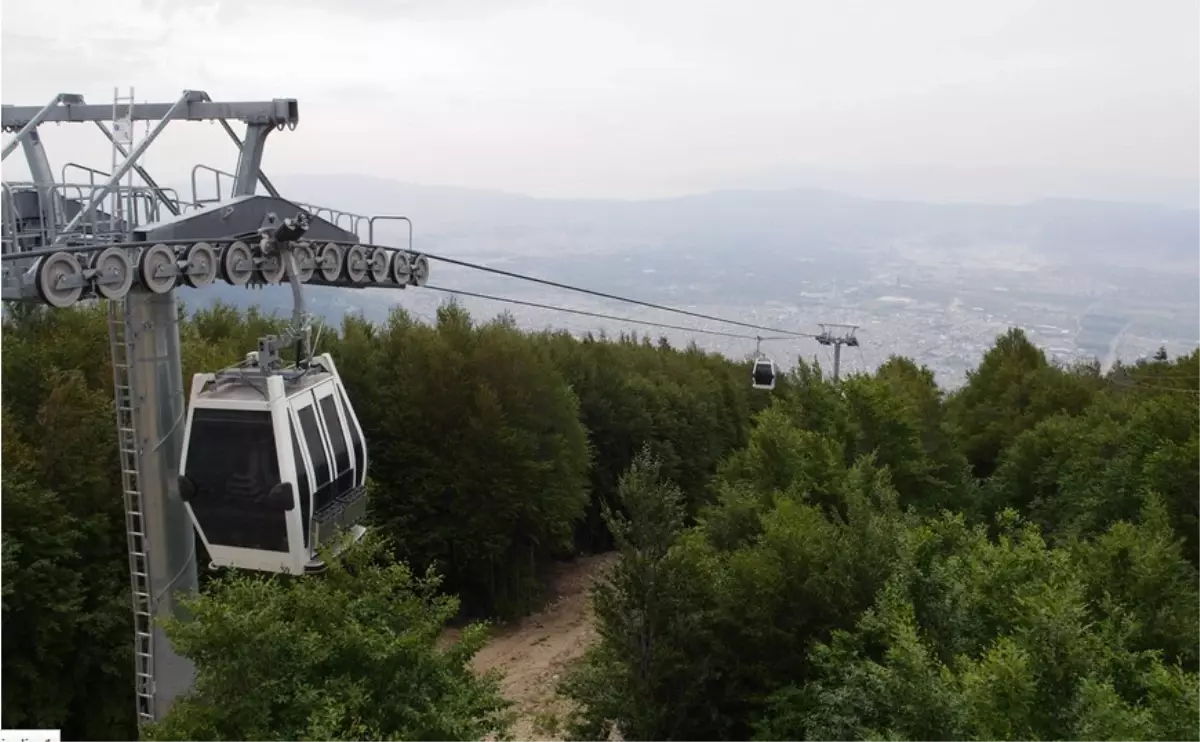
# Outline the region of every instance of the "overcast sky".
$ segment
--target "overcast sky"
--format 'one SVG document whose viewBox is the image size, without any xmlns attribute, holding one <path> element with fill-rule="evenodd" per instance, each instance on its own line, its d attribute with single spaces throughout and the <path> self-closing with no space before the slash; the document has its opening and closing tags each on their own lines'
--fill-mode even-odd
<svg viewBox="0 0 1200 742">
<path fill-rule="evenodd" d="M 236 0 L 30 0 L 5 3 L 2 18 L 2 94 L 4 103 L 41 104 L 58 92 L 80 92 L 91 102 L 111 102 L 113 85 L 135 86 L 137 98 L 171 102 L 184 87 L 207 90 L 216 100 L 299 98 L 302 120 L 297 131 L 272 134 L 263 168 L 269 173 L 359 172 L 417 183 L 492 188 L 543 196 L 642 198 L 725 187 L 812 185 L 905 192 L 984 199 L 1060 195 L 1166 198 L 1200 179 L 1200 5 L 1194 0 L 870 0 Z M 147 159 L 164 181 L 181 182 L 197 158 L 232 170 L 230 143 L 214 125 L 172 124 Z M 55 170 L 70 159 L 108 168 L 110 153 L 93 127 L 51 127 L 45 134 Z M 4 164 L 7 178 L 23 170 L 19 151 Z"/>
</svg>

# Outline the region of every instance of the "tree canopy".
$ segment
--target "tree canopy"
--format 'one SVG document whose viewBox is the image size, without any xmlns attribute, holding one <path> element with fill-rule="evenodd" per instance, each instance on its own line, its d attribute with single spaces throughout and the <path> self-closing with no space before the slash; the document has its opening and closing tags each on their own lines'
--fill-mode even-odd
<svg viewBox="0 0 1200 742">
<path fill-rule="evenodd" d="M 479 618 L 515 619 L 541 604 L 548 565 L 584 552 L 615 549 L 620 558 L 594 594 L 598 639 L 564 680 L 561 692 L 574 702 L 570 730 L 577 738 L 736 739 L 1197 738 L 1200 456 L 1200 354 L 1155 357 L 1102 372 L 1096 364 L 1056 365 L 1016 329 L 1000 336 L 961 389 L 941 390 L 928 369 L 902 357 L 834 384 L 817 364 L 800 363 L 769 393 L 750 390 L 748 364 L 634 335 L 576 338 L 561 332 L 522 333 L 506 315 L 481 324 L 452 304 L 426 325 L 399 311 L 379 326 L 350 316 L 320 341 L 338 362 L 371 449 L 371 539 L 316 579 L 243 574 L 203 577 L 188 620 L 167 626 L 177 648 L 197 663 L 197 684 L 165 719 L 142 733 L 156 739 L 476 739 L 505 735 L 505 709 L 494 678 L 476 676 L 468 664 L 484 633 L 475 623 L 447 644 L 444 628 Z M 18 313 L 5 319 L 2 362 L 4 725 L 62 729 L 65 738 L 135 739 L 128 567 L 114 433 L 104 307 Z M 184 374 L 229 366 L 281 321 L 219 305 L 182 319 Z"/>
<path fill-rule="evenodd" d="M 177 740 L 476 740 L 504 730 L 505 703 L 499 697 L 496 678 L 475 676 L 466 664 L 484 640 L 483 625 L 471 625 L 450 647 L 437 646 L 442 630 L 457 611 L 457 599 L 439 593 L 437 576 L 418 577 L 369 538 L 342 554 L 317 578 L 231 574 L 214 581 L 204 593 L 185 602 L 190 620 L 171 620 L 166 628 L 176 650 L 197 662 L 197 676 L 193 692 L 175 701 L 167 718 L 143 731 L 143 738 Z"/>
</svg>

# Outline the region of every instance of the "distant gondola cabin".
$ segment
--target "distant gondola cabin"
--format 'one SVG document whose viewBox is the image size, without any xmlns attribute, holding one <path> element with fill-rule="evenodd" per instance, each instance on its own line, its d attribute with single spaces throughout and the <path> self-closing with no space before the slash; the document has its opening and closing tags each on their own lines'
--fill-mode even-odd
<svg viewBox="0 0 1200 742">
<path fill-rule="evenodd" d="M 775 385 L 776 369 L 773 361 L 767 358 L 760 358 L 756 360 L 752 369 L 752 388 L 769 390 L 774 389 Z"/>
<path fill-rule="evenodd" d="M 302 376 L 197 373 L 193 380 L 181 466 L 180 490 L 189 514 L 215 566 L 297 574 L 322 568 L 316 551 L 338 531 L 346 531 L 361 539 L 366 505 L 367 450 L 359 422 L 330 355 L 315 356 Z"/>
</svg>

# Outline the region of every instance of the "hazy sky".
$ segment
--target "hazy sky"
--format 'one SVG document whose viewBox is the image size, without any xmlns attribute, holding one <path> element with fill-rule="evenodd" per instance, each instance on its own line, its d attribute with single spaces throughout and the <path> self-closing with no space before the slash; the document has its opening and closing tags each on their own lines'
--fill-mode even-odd
<svg viewBox="0 0 1200 742">
<path fill-rule="evenodd" d="M 105 0 L 31 0 L 5 3 L 2 18 L 2 101 L 39 105 L 58 92 L 82 92 L 90 102 L 111 102 L 113 85 L 136 86 L 137 98 L 170 102 L 188 87 L 228 100 L 299 98 L 300 128 L 271 135 L 264 167 L 270 173 L 362 172 L 418 183 L 493 188 L 546 196 L 645 197 L 750 185 L 827 185 L 870 190 L 871 184 L 923 196 L 938 184 L 951 195 L 972 198 L 1072 195 L 1157 196 L 1200 180 L 1200 4 L 1193 0 L 903 0 L 594 0 Z M 172 123 L 147 160 L 162 181 L 181 182 L 196 159 L 233 169 L 230 143 L 215 125 Z M 55 169 L 70 159 L 108 168 L 110 152 L 93 127 L 64 127 L 44 133 Z M 19 150 L 4 165 L 11 178 L 24 168 Z"/>
</svg>

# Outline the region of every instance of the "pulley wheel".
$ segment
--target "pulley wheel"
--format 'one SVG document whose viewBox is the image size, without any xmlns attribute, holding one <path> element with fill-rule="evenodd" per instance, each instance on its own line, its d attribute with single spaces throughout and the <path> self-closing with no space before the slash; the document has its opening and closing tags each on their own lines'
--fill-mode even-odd
<svg viewBox="0 0 1200 742">
<path fill-rule="evenodd" d="M 117 247 L 110 247 L 96 254 L 92 258 L 90 267 L 98 272 L 95 278 L 95 289 L 103 297 L 110 300 L 119 299 L 128 293 L 134 280 L 133 262 L 125 250 Z"/>
<path fill-rule="evenodd" d="M 369 270 L 367 251 L 362 245 L 353 245 L 348 250 L 346 254 L 345 265 L 346 276 L 352 283 L 359 284 L 365 283 L 367 279 Z"/>
<path fill-rule="evenodd" d="M 172 273 L 176 268 L 176 257 L 173 249 L 163 244 L 157 244 L 144 250 L 139 258 L 139 277 L 143 285 L 150 291 L 156 294 L 164 294 L 170 291 L 176 286 L 177 276 Z M 164 271 L 167 275 L 159 275 L 160 271 Z"/>
<path fill-rule="evenodd" d="M 420 286 L 424 286 L 427 282 L 430 270 L 427 257 L 423 255 L 416 255 L 412 261 L 411 274 L 411 281 L 413 285 Z"/>
<path fill-rule="evenodd" d="M 259 265 L 259 272 L 264 282 L 274 285 L 279 283 L 284 277 L 286 273 L 286 266 L 281 255 L 277 251 L 265 256 Z"/>
<path fill-rule="evenodd" d="M 393 272 L 393 280 L 401 287 L 406 287 L 409 283 L 412 273 L 410 262 L 411 254 L 403 252 L 397 252 L 394 257 L 392 266 Z"/>
<path fill-rule="evenodd" d="M 391 255 L 391 251 L 381 247 L 377 247 L 370 250 L 368 259 L 370 278 L 373 283 L 382 283 L 386 281 L 389 275 Z"/>
<path fill-rule="evenodd" d="M 220 262 L 224 280 L 231 285 L 244 286 L 248 283 L 253 274 L 253 256 L 249 245 L 241 241 L 236 241 L 227 247 L 222 254 Z"/>
<path fill-rule="evenodd" d="M 72 305 L 81 297 L 83 290 L 82 281 L 78 286 L 66 287 L 58 285 L 62 279 L 82 278 L 83 268 L 74 256 L 65 252 L 56 252 L 39 259 L 36 271 L 36 286 L 39 297 L 46 303 L 57 308 L 64 308 Z"/>
<path fill-rule="evenodd" d="M 335 282 L 338 278 L 342 271 L 342 265 L 343 253 L 340 247 L 332 243 L 327 243 L 320 248 L 318 255 L 317 271 L 323 280 L 329 282 Z"/>
<path fill-rule="evenodd" d="M 312 277 L 316 267 L 316 260 L 314 252 L 311 246 L 307 243 L 293 243 L 292 249 L 292 255 L 293 263 L 296 269 L 296 273 L 301 283 L 307 283 Z"/>
<path fill-rule="evenodd" d="M 183 278 L 184 284 L 197 289 L 214 283 L 218 273 L 218 262 L 216 250 L 209 243 L 200 242 L 192 245 L 185 251 L 186 266 Z"/>
</svg>

